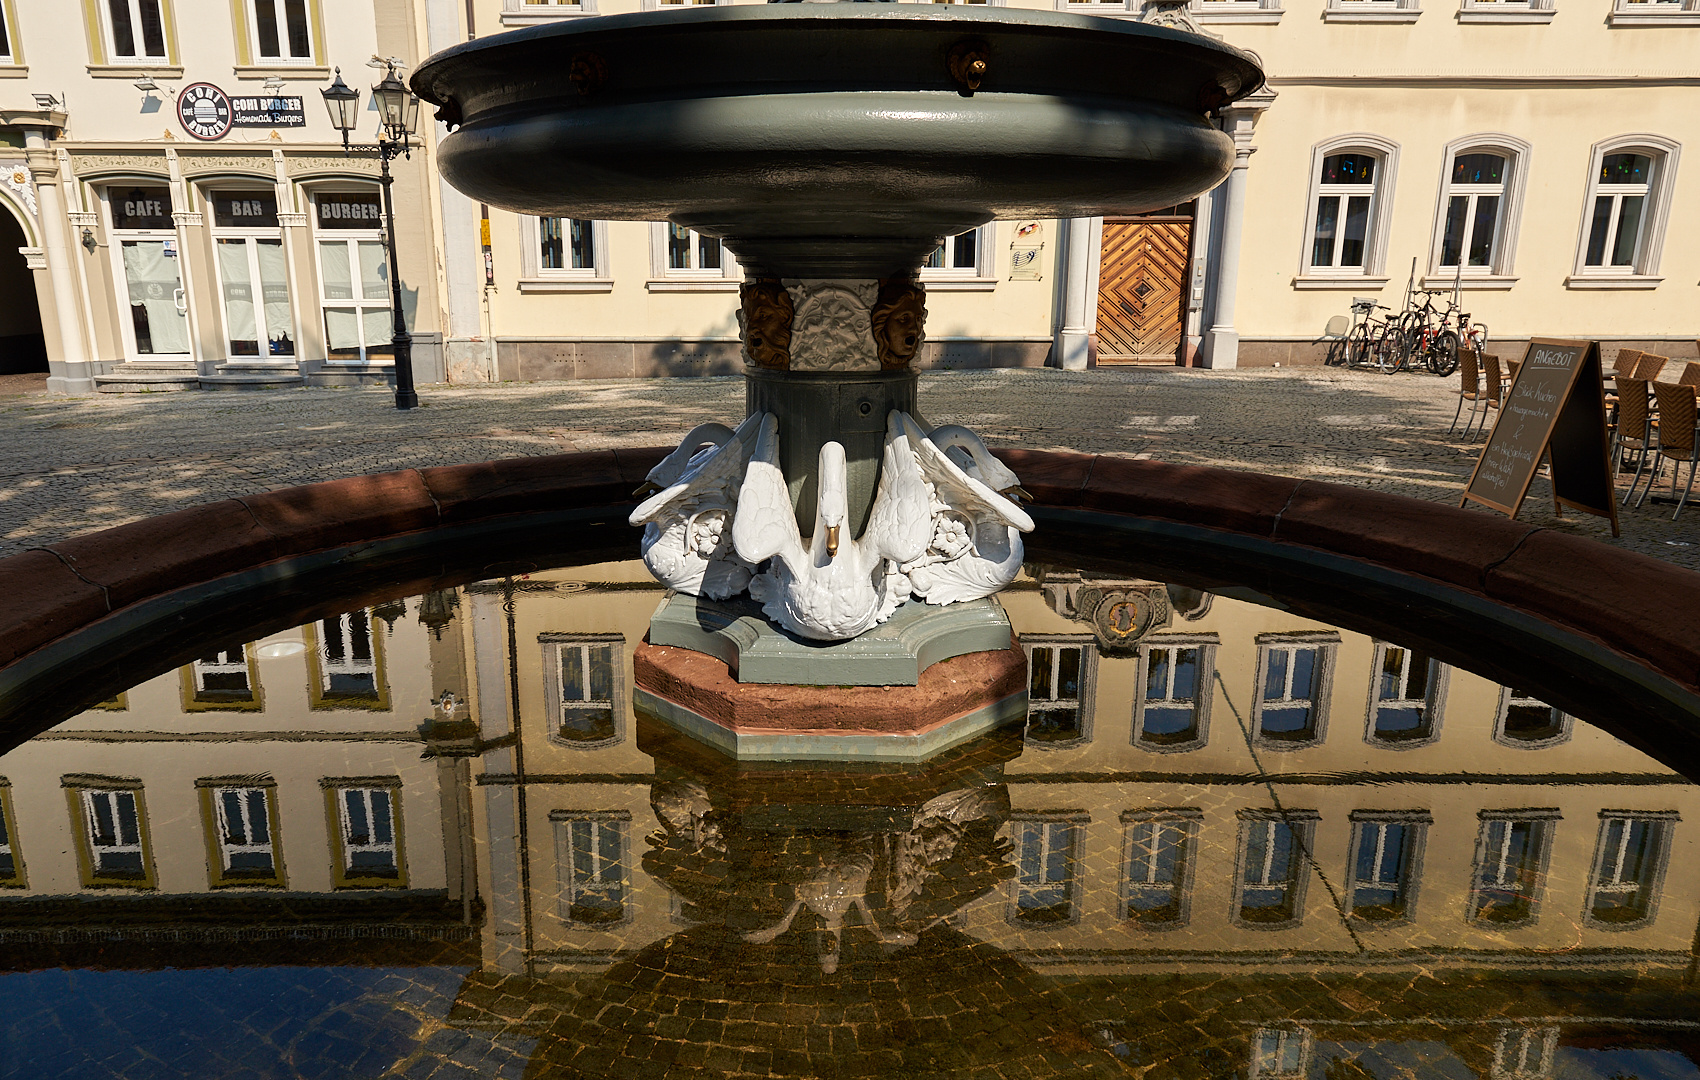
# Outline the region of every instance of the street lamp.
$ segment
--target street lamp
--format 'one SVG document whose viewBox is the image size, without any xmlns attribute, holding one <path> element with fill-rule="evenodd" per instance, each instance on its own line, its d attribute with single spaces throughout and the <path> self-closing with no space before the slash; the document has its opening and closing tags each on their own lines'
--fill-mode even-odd
<svg viewBox="0 0 1700 1080">
<path fill-rule="evenodd" d="M 410 158 L 420 102 L 397 77 L 396 61 L 388 59 L 386 76 L 371 92 L 380 112 L 381 130 L 376 146 L 350 145 L 349 134 L 359 122 L 359 92 L 346 85 L 337 67 L 334 83 L 321 91 L 333 127 L 340 131 L 345 152 L 375 150 L 380 155 L 383 205 L 392 294 L 393 334 L 392 341 L 396 382 L 395 400 L 397 410 L 415 409 L 419 402 L 414 388 L 411 358 L 411 339 L 405 324 L 397 252 L 390 160 L 397 155 Z"/>
</svg>

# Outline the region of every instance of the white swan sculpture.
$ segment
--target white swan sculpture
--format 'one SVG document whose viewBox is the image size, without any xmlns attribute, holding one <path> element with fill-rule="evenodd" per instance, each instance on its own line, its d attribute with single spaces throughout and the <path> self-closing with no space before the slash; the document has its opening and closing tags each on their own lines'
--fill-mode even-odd
<svg viewBox="0 0 1700 1080">
<path fill-rule="evenodd" d="M 644 563 L 658 580 L 679 592 L 724 600 L 743 591 L 749 583 L 752 568 L 733 551 L 731 526 L 736 512 L 737 494 L 763 413 L 748 417 L 735 431 L 715 422 L 694 428 L 678 448 L 652 468 L 638 494 L 653 492 L 629 517 L 631 524 L 645 526 L 641 544 Z"/>
</svg>

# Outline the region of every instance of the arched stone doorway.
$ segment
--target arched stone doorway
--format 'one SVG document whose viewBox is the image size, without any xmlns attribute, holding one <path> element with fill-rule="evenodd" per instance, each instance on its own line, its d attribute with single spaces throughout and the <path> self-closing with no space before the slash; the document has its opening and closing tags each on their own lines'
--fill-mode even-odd
<svg viewBox="0 0 1700 1080">
<path fill-rule="evenodd" d="M 12 214 L 0 205 L 0 296 L 6 299 L 0 306 L 0 375 L 37 372 L 47 372 L 49 368 L 33 272 L 28 268 L 26 258 L 18 249 L 31 245 L 23 229 Z"/>
</svg>

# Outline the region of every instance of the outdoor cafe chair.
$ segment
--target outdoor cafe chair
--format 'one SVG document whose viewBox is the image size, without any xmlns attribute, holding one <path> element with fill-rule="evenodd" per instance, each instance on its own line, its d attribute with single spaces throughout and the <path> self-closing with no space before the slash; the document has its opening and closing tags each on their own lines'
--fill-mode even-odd
<svg viewBox="0 0 1700 1080">
<path fill-rule="evenodd" d="M 1482 422 L 1477 432 L 1478 437 L 1484 435 L 1488 429 L 1487 419 L 1490 411 L 1497 411 L 1501 407 L 1505 385 L 1503 371 L 1500 359 L 1496 354 L 1481 354 L 1482 371 L 1480 376 L 1481 384 L 1480 392 L 1483 402 Z"/>
<path fill-rule="evenodd" d="M 1678 381 L 1678 385 L 1695 386 L 1700 386 L 1700 362 L 1686 362 Z"/>
<path fill-rule="evenodd" d="M 1700 442 L 1696 437 L 1696 386 L 1656 382 L 1653 387 L 1658 403 L 1659 412 L 1657 457 L 1646 489 L 1636 504 L 1638 508 L 1652 490 L 1664 461 L 1672 461 L 1672 497 L 1676 498 L 1681 463 L 1686 460 L 1690 466 L 1689 479 L 1671 520 L 1676 520 L 1682 511 L 1695 480 L 1696 469 L 1700 466 Z"/>
<path fill-rule="evenodd" d="M 1465 401 L 1471 402 L 1472 416 L 1465 423 L 1466 434 L 1474 422 L 1478 409 L 1485 409 L 1485 398 L 1481 391 L 1480 366 L 1477 352 L 1471 348 L 1461 348 L 1459 352 L 1460 368 L 1460 384 L 1458 404 L 1449 434 L 1456 431 Z"/>
<path fill-rule="evenodd" d="M 1637 464 L 1634 478 L 1622 501 L 1622 505 L 1627 505 L 1638 484 L 1652 445 L 1651 426 L 1648 405 L 1648 386 L 1644 381 L 1628 378 L 1620 378 L 1619 420 L 1614 454 L 1612 460 L 1611 475 L 1615 477 L 1620 465 L 1631 450 L 1637 453 Z"/>
<path fill-rule="evenodd" d="M 1654 354 L 1642 352 L 1632 377 L 1639 380 L 1650 383 L 1656 381 L 1669 362 L 1669 358 Z"/>
</svg>

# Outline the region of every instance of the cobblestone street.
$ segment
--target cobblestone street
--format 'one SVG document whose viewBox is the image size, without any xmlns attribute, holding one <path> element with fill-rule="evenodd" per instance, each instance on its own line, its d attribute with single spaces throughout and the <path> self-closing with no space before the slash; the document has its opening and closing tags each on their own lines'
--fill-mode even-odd
<svg viewBox="0 0 1700 1080">
<path fill-rule="evenodd" d="M 389 391 L 320 389 L 52 398 L 33 377 L 7 376 L 0 389 L 0 555 L 198 503 L 362 473 L 480 461 L 495 458 L 671 443 L 697 422 L 740 418 L 744 392 L 741 378 L 424 387 L 417 412 L 396 412 Z M 1456 402 L 1456 380 L 1326 369 L 1258 369 L 1227 373 L 1122 368 L 1080 372 L 1012 369 L 924 374 L 920 400 L 928 422 L 968 424 L 995 446 L 1074 450 L 1252 470 L 1352 484 L 1455 505 L 1481 446 L 1446 434 Z M 1537 477 L 1520 519 L 1571 531 L 1700 570 L 1700 510 L 1671 522 L 1671 505 L 1651 502 L 1621 510 L 1623 538 L 1613 541 L 1605 519 L 1582 515 L 1553 516 L 1548 482 Z"/>
</svg>

